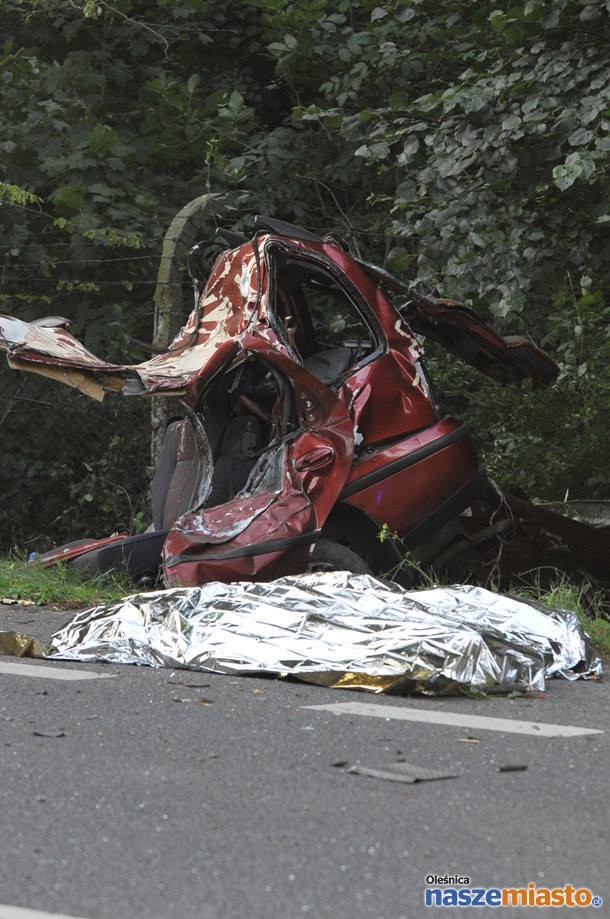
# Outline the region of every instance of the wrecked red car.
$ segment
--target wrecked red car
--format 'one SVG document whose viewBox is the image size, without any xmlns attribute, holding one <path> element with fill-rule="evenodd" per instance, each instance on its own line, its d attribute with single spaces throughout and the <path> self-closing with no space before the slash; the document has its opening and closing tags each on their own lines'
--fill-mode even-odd
<svg viewBox="0 0 610 919">
<path fill-rule="evenodd" d="M 429 336 L 501 383 L 529 378 L 547 383 L 557 375 L 554 362 L 523 337 L 501 338 L 466 307 L 449 300 L 423 297 L 384 270 L 354 257 L 340 240 L 318 236 L 280 220 L 257 218 L 254 237 L 241 243 L 228 233 L 229 245 L 217 258 L 193 312 L 166 352 L 134 365 L 109 364 L 90 354 L 68 331 L 64 319 L 52 318 L 29 324 L 10 317 L 0 317 L 0 341 L 13 368 L 42 373 L 101 399 L 106 390 L 132 396 L 160 394 L 176 398 L 176 416 L 168 426 L 163 452 L 152 483 L 152 527 L 146 534 L 75 543 L 47 555 L 46 560 L 71 559 L 93 571 L 125 563 L 135 575 L 152 574 L 162 563 L 165 584 L 190 586 L 213 580 L 265 580 L 322 566 L 386 572 L 402 560 L 404 546 L 426 560 L 438 556 L 455 537 L 456 520 L 489 486 L 467 425 L 454 417 L 441 417 L 424 366 L 418 336 Z M 402 548 L 378 538 L 382 527 L 400 536 Z M 196 287 L 203 279 L 192 269 Z M 190 257 L 196 266 L 197 246 Z"/>
</svg>

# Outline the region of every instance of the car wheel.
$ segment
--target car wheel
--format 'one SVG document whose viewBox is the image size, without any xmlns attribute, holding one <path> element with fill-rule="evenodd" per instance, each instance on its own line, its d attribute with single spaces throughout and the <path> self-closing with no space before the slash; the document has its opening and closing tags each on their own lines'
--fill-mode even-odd
<svg viewBox="0 0 610 919">
<path fill-rule="evenodd" d="M 371 570 L 362 557 L 355 553 L 351 548 L 333 540 L 323 538 L 316 542 L 307 567 L 307 573 L 334 570 L 346 570 L 356 574 L 370 574 Z"/>
</svg>

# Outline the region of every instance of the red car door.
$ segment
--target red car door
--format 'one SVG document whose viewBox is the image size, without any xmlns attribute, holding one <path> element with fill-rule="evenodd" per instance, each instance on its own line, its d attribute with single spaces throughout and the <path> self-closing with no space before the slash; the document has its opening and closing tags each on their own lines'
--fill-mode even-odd
<svg viewBox="0 0 610 919">
<path fill-rule="evenodd" d="M 353 424 L 343 404 L 330 389 L 259 336 L 244 336 L 242 358 L 263 361 L 281 378 L 294 403 L 297 428 L 284 432 L 262 457 L 260 487 L 245 491 L 216 506 L 192 509 L 177 520 L 168 535 L 163 550 L 165 578 L 168 584 L 193 585 L 212 580 L 262 580 L 305 569 L 311 546 L 333 507 L 349 475 L 353 456 Z"/>
</svg>

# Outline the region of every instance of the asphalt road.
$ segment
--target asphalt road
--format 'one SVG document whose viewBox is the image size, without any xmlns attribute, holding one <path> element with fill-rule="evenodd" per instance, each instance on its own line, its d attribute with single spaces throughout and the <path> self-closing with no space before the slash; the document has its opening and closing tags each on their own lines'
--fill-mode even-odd
<svg viewBox="0 0 610 919">
<path fill-rule="evenodd" d="M 588 888 L 606 901 L 596 915 L 610 915 L 608 785 L 610 694 L 608 683 L 552 681 L 543 697 L 474 699 L 377 696 L 286 681 L 112 665 L 35 661 L 0 658 L 0 724 L 2 751 L 0 919 L 25 919 L 56 914 L 83 919 L 292 919 L 309 915 L 321 919 L 419 919 L 423 916 L 464 916 L 473 910 L 458 907 L 426 908 L 423 900 L 428 875 L 460 875 L 473 887 Z M 453 778 L 405 784 L 349 773 L 348 766 L 391 764 L 403 759 L 417 766 L 457 773 Z M 0 606 L 0 629 L 17 629 L 45 638 L 66 621 L 65 612 Z M 523 721 L 585 728 L 598 733 L 546 737 L 544 727 L 517 734 L 501 721 L 460 724 L 456 716 L 508 719 L 513 729 Z M 582 914 L 580 908 L 526 910 L 537 917 Z M 396 716 L 414 712 L 422 719 L 448 714 L 450 723 L 404 720 Z M 523 908 L 499 908 L 500 915 L 524 915 Z"/>
</svg>

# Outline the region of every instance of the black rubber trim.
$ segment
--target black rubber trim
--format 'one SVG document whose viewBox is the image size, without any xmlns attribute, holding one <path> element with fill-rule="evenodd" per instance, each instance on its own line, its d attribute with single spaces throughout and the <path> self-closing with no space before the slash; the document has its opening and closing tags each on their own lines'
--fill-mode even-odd
<svg viewBox="0 0 610 919">
<path fill-rule="evenodd" d="M 272 540 L 264 543 L 258 543 L 247 546 L 229 549 L 215 553 L 208 553 L 200 555 L 182 554 L 174 556 L 166 562 L 166 567 L 173 567 L 178 564 L 183 563 L 202 561 L 217 561 L 268 554 L 274 552 L 293 549 L 316 541 L 320 536 L 320 529 L 293 537 Z"/>
<path fill-rule="evenodd" d="M 405 455 L 377 469 L 362 476 L 356 480 L 346 485 L 340 494 L 338 500 L 344 500 L 417 463 L 463 438 L 469 434 L 470 430 L 468 423 L 463 423 L 459 427 L 412 452 Z"/>
<path fill-rule="evenodd" d="M 255 216 L 255 225 L 256 229 L 263 229 L 271 231 L 274 235 L 322 244 L 324 240 L 317 235 L 297 225 L 281 220 L 260 215 Z"/>
<path fill-rule="evenodd" d="M 465 509 L 477 498 L 485 494 L 489 482 L 485 468 L 479 468 L 474 477 L 467 482 L 454 492 L 426 518 L 418 524 L 403 537 L 404 544 L 409 548 L 414 548 L 442 527 L 442 525 Z"/>
</svg>

